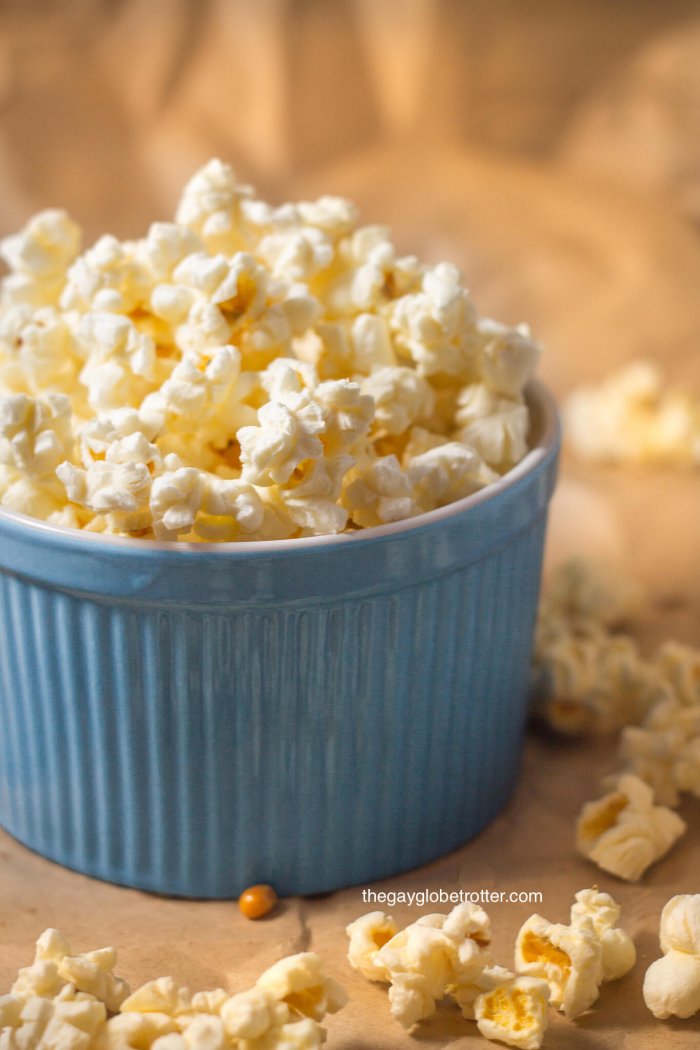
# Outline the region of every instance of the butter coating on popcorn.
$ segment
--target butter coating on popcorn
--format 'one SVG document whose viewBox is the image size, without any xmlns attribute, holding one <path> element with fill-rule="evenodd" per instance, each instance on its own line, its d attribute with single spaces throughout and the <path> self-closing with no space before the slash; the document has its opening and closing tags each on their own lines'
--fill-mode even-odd
<svg viewBox="0 0 700 1050">
<path fill-rule="evenodd" d="M 677 895 L 669 900 L 661 913 L 660 928 L 660 941 L 663 957 L 652 963 L 645 975 L 643 989 L 644 1001 L 655 1017 L 663 1020 L 673 1016 L 687 1019 L 700 1011 L 700 894 L 690 895 Z"/>
<path fill-rule="evenodd" d="M 232 542 L 329 534 L 401 520 L 460 499 L 495 481 L 528 452 L 529 413 L 522 394 L 541 351 L 525 326 L 512 328 L 479 317 L 459 270 L 448 262 L 426 267 L 413 256 L 399 256 L 383 226 L 359 226 L 354 205 L 332 196 L 274 207 L 258 199 L 221 160 L 212 160 L 187 182 L 173 222 L 154 222 L 141 240 L 123 241 L 106 234 L 81 254 L 80 230 L 63 211 L 45 210 L 0 244 L 0 252 L 9 268 L 0 299 L 0 464 L 0 506 L 66 526 L 147 539 Z M 414 436 L 420 428 L 432 436 L 428 445 Z"/>
<path fill-rule="evenodd" d="M 638 881 L 649 866 L 665 855 L 686 829 L 686 823 L 670 809 L 655 805 L 653 790 L 637 777 L 629 774 L 620 777 L 616 790 L 595 801 L 585 804 L 577 821 L 576 836 L 578 850 L 602 869 L 628 881 Z"/>
</svg>

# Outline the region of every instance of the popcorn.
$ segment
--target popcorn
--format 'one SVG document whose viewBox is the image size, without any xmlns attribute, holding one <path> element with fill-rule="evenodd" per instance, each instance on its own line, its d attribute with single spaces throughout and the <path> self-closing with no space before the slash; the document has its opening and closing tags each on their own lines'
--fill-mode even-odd
<svg viewBox="0 0 700 1050">
<path fill-rule="evenodd" d="M 562 1010 L 567 1017 L 575 1017 L 586 1010 L 596 1001 L 603 978 L 602 948 L 591 920 L 580 921 L 574 926 L 551 923 L 540 915 L 534 914 L 523 924 L 516 938 L 515 953 L 515 968 L 519 973 L 544 979 L 549 986 L 551 1003 Z"/>
<path fill-rule="evenodd" d="M 631 363 L 613 373 L 597 386 L 584 386 L 573 392 L 564 407 L 564 421 L 569 442 L 580 459 L 617 463 L 648 463 L 692 466 L 700 463 L 700 400 L 677 390 L 664 389 L 663 378 L 658 369 L 649 362 L 640 361 Z"/>
<path fill-rule="evenodd" d="M 267 402 L 258 412 L 258 426 L 241 427 L 237 435 L 240 446 L 240 456 L 243 467 L 242 480 L 264 486 L 288 482 L 297 466 L 304 460 L 318 457 L 323 454 L 323 446 L 318 436 L 325 428 L 325 421 L 320 407 L 305 390 L 297 395 L 289 395 L 282 401 Z"/>
<path fill-rule="evenodd" d="M 150 539 L 231 542 L 328 534 L 400 520 L 444 505 L 491 484 L 527 452 L 528 414 L 522 395 L 540 350 L 526 330 L 479 318 L 458 269 L 444 262 L 430 267 L 397 252 L 383 226 L 359 226 L 352 204 L 333 196 L 274 207 L 257 199 L 224 163 L 213 159 L 186 184 L 173 222 L 154 222 L 142 239 L 123 242 L 107 234 L 80 255 L 80 231 L 62 211 L 44 211 L 0 247 L 11 268 L 0 302 L 0 399 L 8 404 L 0 448 L 2 505 L 70 527 Z M 417 442 L 419 428 L 433 437 Z M 238 486 L 217 487 L 215 479 Z"/>
<path fill-rule="evenodd" d="M 460 990 L 478 980 L 484 969 L 492 961 L 488 948 L 490 940 L 490 923 L 487 915 L 480 907 L 466 903 L 457 906 L 448 914 L 425 915 L 404 929 L 391 935 L 393 921 L 380 912 L 370 913 L 349 925 L 346 931 L 350 939 L 349 962 L 372 980 L 382 980 L 390 983 L 389 996 L 392 1016 L 408 1029 L 435 1011 L 437 1001 L 449 994 L 460 995 Z"/>
<path fill-rule="evenodd" d="M 241 204 L 253 195 L 250 187 L 238 183 L 232 169 L 215 158 L 197 172 L 185 186 L 176 213 L 176 222 L 199 235 L 210 251 L 219 251 L 229 254 L 247 245 L 241 229 Z"/>
<path fill-rule="evenodd" d="M 149 982 L 122 1003 L 121 1014 L 106 1024 L 103 1040 L 105 1047 L 117 1049 L 127 1046 L 140 1050 L 146 1047 L 198 1050 L 226 1050 L 233 1046 L 245 1046 L 247 1050 L 281 1050 L 286 1047 L 319 1048 L 324 1040 L 324 1032 L 320 1025 L 326 1014 L 336 1012 L 346 1001 L 345 993 L 337 983 L 323 974 L 319 957 L 313 953 L 302 953 L 281 960 L 263 973 L 254 987 L 248 991 L 230 995 L 222 989 L 192 994 L 168 977 Z"/>
<path fill-rule="evenodd" d="M 148 270 L 135 256 L 133 244 L 120 242 L 112 235 L 104 235 L 83 255 L 77 258 L 68 271 L 67 279 L 60 298 L 60 306 L 65 311 L 107 311 L 117 313 L 127 313 L 138 308 L 148 300 L 152 283 Z"/>
<path fill-rule="evenodd" d="M 684 952 L 672 950 L 653 963 L 646 971 L 643 987 L 643 994 L 645 1003 L 654 1016 L 662 1021 L 673 1016 L 681 1018 L 688 1018 L 700 1011 L 700 958 Z"/>
<path fill-rule="evenodd" d="M 475 373 L 478 342 L 475 310 L 469 294 L 463 285 L 459 271 L 450 264 L 442 263 L 425 271 L 420 292 L 405 295 L 396 300 L 390 312 L 390 325 L 399 356 L 411 358 L 420 374 L 428 376 L 438 373 L 462 377 L 470 376 Z"/>
<path fill-rule="evenodd" d="M 293 484 L 289 487 L 280 490 L 280 502 L 290 521 L 302 529 L 302 535 L 312 535 L 338 533 L 344 529 L 348 520 L 348 511 L 337 503 L 343 478 L 354 462 L 349 456 L 337 456 L 331 459 L 308 460 L 297 468 Z"/>
<path fill-rule="evenodd" d="M 265 971 L 251 990 L 232 994 L 221 988 L 193 993 L 170 977 L 156 978 L 130 994 L 127 984 L 112 974 L 117 955 L 112 947 L 71 957 L 68 944 L 57 930 L 48 930 L 38 939 L 35 963 L 20 972 L 10 995 L 0 996 L 0 1047 L 4 1050 L 206 1050 L 291 1050 L 319 1050 L 326 1037 L 320 1021 L 343 1006 L 347 998 L 341 986 L 324 974 L 319 956 L 308 952 L 284 958 Z"/>
<path fill-rule="evenodd" d="M 377 952 L 398 933 L 398 928 L 391 917 L 377 910 L 360 917 L 346 927 L 346 933 L 350 940 L 347 959 L 352 967 L 370 980 L 389 980 L 388 971 L 384 965 L 376 961 Z"/>
<path fill-rule="evenodd" d="M 76 343 L 88 357 L 79 377 L 80 382 L 87 388 L 89 405 L 96 411 L 107 411 L 129 406 L 138 406 L 143 398 L 153 387 L 155 380 L 156 351 L 154 342 L 149 336 L 143 335 L 129 319 L 118 314 L 93 311 L 82 317 L 75 330 Z"/>
<path fill-rule="evenodd" d="M 494 393 L 484 384 L 473 384 L 464 388 L 458 396 L 458 407 L 455 418 L 458 428 L 453 435 L 456 439 L 473 448 L 490 467 L 501 472 L 509 468 L 522 459 L 527 450 L 527 435 L 529 420 L 527 408 L 522 401 L 506 398 Z"/>
<path fill-rule="evenodd" d="M 149 466 L 155 462 L 160 462 L 160 454 L 155 446 L 150 444 L 143 434 L 137 433 L 126 438 L 115 441 L 108 447 L 105 461 L 97 460 L 85 469 L 78 468 L 66 461 L 59 465 L 56 472 L 59 479 L 64 485 L 68 499 L 99 514 L 105 514 L 110 525 L 114 528 L 125 532 L 136 531 L 148 527 L 150 522 L 149 501 L 153 479 Z"/>
<path fill-rule="evenodd" d="M 274 1002 L 284 1003 L 294 1012 L 317 1021 L 322 1020 L 326 1013 L 336 1013 L 345 1003 L 347 998 L 343 990 L 333 979 L 325 977 L 322 971 L 320 958 L 315 953 L 305 952 L 280 960 L 263 973 L 256 983 L 256 989 L 263 992 Z"/>
<path fill-rule="evenodd" d="M 636 950 L 633 942 L 627 933 L 616 926 L 621 911 L 620 907 L 609 894 L 594 888 L 581 890 L 575 894 L 575 902 L 571 910 L 571 926 L 588 928 L 588 919 L 592 923 L 593 929 L 600 942 L 602 951 L 603 981 L 617 980 L 632 968 L 636 960 Z"/>
<path fill-rule="evenodd" d="M 571 911 L 571 925 L 554 924 L 536 913 L 523 924 L 516 938 L 515 953 L 515 967 L 518 972 L 543 979 L 549 986 L 551 1004 L 558 1007 L 569 1017 L 576 1017 L 596 1002 L 602 981 L 617 980 L 631 969 L 636 959 L 635 946 L 626 932 L 616 926 L 621 909 L 610 895 L 593 888 L 577 892 Z"/>
<path fill-rule="evenodd" d="M 294 229 L 270 234 L 262 238 L 258 247 L 258 252 L 275 277 L 282 277 L 293 280 L 308 280 L 329 266 L 333 260 L 334 250 L 332 243 L 317 227 Z"/>
<path fill-rule="evenodd" d="M 51 474 L 70 451 L 72 446 L 70 401 L 64 394 L 50 393 L 44 398 L 33 398 L 23 394 L 0 396 L 0 462 L 12 465 L 29 479 L 43 478 Z"/>
<path fill-rule="evenodd" d="M 2 303 L 26 303 L 35 306 L 53 305 L 58 301 L 66 271 L 79 252 L 81 239 L 80 229 L 69 217 L 66 212 L 59 209 L 49 209 L 36 214 L 18 234 L 4 238 L 0 243 L 0 255 L 10 268 L 11 275 L 3 280 Z"/>
<path fill-rule="evenodd" d="M 106 1016 L 105 1005 L 89 996 L 81 999 L 67 1000 L 57 998 L 31 997 L 23 1001 L 17 999 L 18 1013 L 0 1019 L 0 1024 L 4 1030 L 0 1040 L 3 1050 L 74 1050 L 90 1050 L 100 1029 L 104 1024 Z M 0 1015 L 4 1012 L 0 1005 Z"/>
<path fill-rule="evenodd" d="M 421 508 L 414 499 L 410 477 L 402 470 L 396 456 L 390 455 L 356 465 L 347 475 L 347 484 L 343 491 L 342 502 L 347 509 L 354 524 L 367 527 L 404 519 L 420 513 Z"/>
<path fill-rule="evenodd" d="M 537 656 L 538 673 L 548 675 L 545 687 L 546 695 L 541 699 L 539 708 L 553 728 L 566 733 L 610 733 L 628 724 L 640 722 L 653 705 L 667 695 L 667 687 L 655 666 L 641 658 L 637 645 L 631 638 L 622 635 L 609 637 L 604 631 L 579 638 L 573 631 L 552 639 Z"/>
<path fill-rule="evenodd" d="M 465 1019 L 476 1020 L 475 1008 L 477 999 L 484 993 L 491 992 L 512 980 L 515 975 L 510 970 L 498 965 L 486 965 L 482 971 L 471 979 L 450 987 L 449 995 L 459 1007 Z M 547 999 L 549 996 L 549 991 L 547 991 Z"/>
<path fill-rule="evenodd" d="M 700 894 L 675 896 L 669 900 L 662 911 L 660 925 L 660 941 L 663 957 L 652 963 L 645 974 L 643 992 L 645 1003 L 656 1018 L 663 1019 L 673 1016 L 688 1018 L 700 1011 Z"/>
<path fill-rule="evenodd" d="M 669 900 L 662 911 L 660 923 L 660 942 L 661 950 L 665 953 L 671 950 L 678 950 L 700 957 L 700 894 L 693 895 L 677 895 Z"/>
<path fill-rule="evenodd" d="M 344 451 L 348 451 L 360 441 L 368 431 L 374 415 L 373 398 L 360 394 L 360 386 L 348 380 L 322 382 L 314 391 L 314 398 L 320 405 L 324 415 L 325 425 L 322 440 L 326 456 L 332 456 Z"/>
<path fill-rule="evenodd" d="M 401 434 L 418 420 L 431 415 L 434 405 L 434 391 L 426 380 L 412 369 L 403 367 L 381 367 L 362 381 L 361 388 L 363 393 L 372 397 L 374 401 L 374 418 L 376 431 L 387 434 Z"/>
<path fill-rule="evenodd" d="M 676 813 L 662 806 L 654 806 L 654 791 L 636 776 L 624 775 L 619 780 L 616 790 L 600 799 L 585 805 L 578 819 L 576 833 L 578 850 L 604 870 L 628 881 L 638 881 L 646 869 L 665 854 L 686 829 L 686 824 Z"/>
<path fill-rule="evenodd" d="M 201 251 L 204 246 L 200 238 L 191 230 L 177 223 L 155 222 L 150 227 L 144 242 L 138 246 L 140 259 L 148 268 L 154 281 L 168 281 L 173 272 L 184 259 Z"/>
<path fill-rule="evenodd" d="M 554 729 L 565 734 L 610 733 L 629 723 L 639 723 L 654 705 L 670 695 L 670 687 L 657 662 L 642 659 L 638 646 L 631 637 L 621 633 L 611 634 L 609 628 L 623 623 L 638 611 L 641 601 L 640 588 L 616 569 L 579 559 L 572 559 L 557 568 L 541 600 L 535 646 L 536 709 Z"/>
<path fill-rule="evenodd" d="M 4 386 L 10 391 L 23 392 L 38 395 L 48 386 L 54 392 L 74 393 L 80 362 L 72 333 L 58 311 L 51 307 L 32 308 L 24 303 L 7 309 L 0 317 L 0 374 Z"/>
<path fill-rule="evenodd" d="M 30 1000 L 34 997 L 53 999 L 83 993 L 102 1004 L 111 1012 L 116 1011 L 129 993 L 129 987 L 121 978 L 115 977 L 113 970 L 116 963 L 116 951 L 112 948 L 105 948 L 75 956 L 71 956 L 69 944 L 57 929 L 47 929 L 36 942 L 35 960 L 30 966 L 20 970 L 11 991 L 12 995 L 24 1000 Z"/>
<path fill-rule="evenodd" d="M 152 516 L 154 533 L 158 539 L 176 539 L 182 533 L 187 533 L 194 524 L 204 498 L 204 478 L 201 471 L 190 467 L 181 467 L 166 471 L 154 480 L 150 490 L 149 506 Z"/>
<path fill-rule="evenodd" d="M 532 340 L 530 331 L 527 325 L 510 328 L 492 320 L 484 319 L 476 323 L 481 340 L 482 373 L 488 386 L 497 393 L 509 398 L 517 398 L 525 385 L 534 375 L 538 359 L 541 353 L 541 347 Z"/>
<path fill-rule="evenodd" d="M 423 510 L 430 510 L 470 495 L 498 477 L 483 462 L 473 449 L 458 442 L 445 442 L 411 458 L 407 471 L 408 476 L 413 485 L 415 497 Z"/>
<path fill-rule="evenodd" d="M 700 650 L 671 641 L 666 641 L 659 649 L 656 660 L 658 668 L 669 683 L 675 696 L 682 705 L 689 706 L 700 705 Z"/>
<path fill-rule="evenodd" d="M 524 1050 L 539 1050 L 548 1024 L 549 987 L 545 981 L 525 976 L 516 976 L 500 984 L 493 990 L 484 992 L 476 998 L 475 1013 L 478 1029 L 485 1038 L 499 1041 Z"/>
</svg>

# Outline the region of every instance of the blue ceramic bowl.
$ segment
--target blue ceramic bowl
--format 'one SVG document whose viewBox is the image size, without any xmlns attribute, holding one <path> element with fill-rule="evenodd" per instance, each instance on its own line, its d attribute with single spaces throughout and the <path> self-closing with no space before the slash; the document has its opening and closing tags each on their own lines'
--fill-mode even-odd
<svg viewBox="0 0 700 1050">
<path fill-rule="evenodd" d="M 233 897 L 253 882 L 271 882 L 282 895 L 315 893 L 373 880 L 414 867 L 456 847 L 479 831 L 505 805 L 518 775 L 547 509 L 555 480 L 559 430 L 554 404 L 540 384 L 531 384 L 533 446 L 525 459 L 499 482 L 468 498 L 407 521 L 344 535 L 244 544 L 163 544 L 91 534 L 0 511 L 0 823 L 22 843 L 61 864 L 103 879 L 161 893 L 201 897 Z"/>
</svg>

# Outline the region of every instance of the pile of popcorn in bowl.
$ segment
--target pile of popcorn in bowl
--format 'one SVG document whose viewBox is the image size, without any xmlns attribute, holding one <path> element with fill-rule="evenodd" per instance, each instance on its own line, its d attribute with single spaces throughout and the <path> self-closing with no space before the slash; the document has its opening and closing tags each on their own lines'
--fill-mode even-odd
<svg viewBox="0 0 700 1050">
<path fill-rule="evenodd" d="M 273 207 L 256 198 L 225 163 L 213 159 L 186 184 L 173 223 L 155 222 L 142 240 L 122 242 L 105 235 L 81 255 L 81 231 L 60 209 L 41 212 L 0 246 L 10 272 L 3 282 L 0 309 L 0 507 L 59 525 L 113 535 L 183 541 L 261 541 L 338 533 L 407 519 L 470 495 L 509 471 L 528 451 L 529 411 L 523 394 L 540 352 L 525 326 L 509 327 L 479 317 L 459 271 L 450 264 L 425 265 L 413 256 L 399 256 L 382 226 L 358 226 L 354 205 L 335 197 Z"/>
</svg>

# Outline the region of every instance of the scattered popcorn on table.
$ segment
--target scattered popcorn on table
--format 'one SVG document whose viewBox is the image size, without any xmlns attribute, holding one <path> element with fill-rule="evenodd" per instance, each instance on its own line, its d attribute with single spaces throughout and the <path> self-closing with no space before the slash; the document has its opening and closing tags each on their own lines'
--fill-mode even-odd
<svg viewBox="0 0 700 1050">
<path fill-rule="evenodd" d="M 0 244 L 0 251 L 11 272 L 2 283 L 0 307 L 0 506 L 62 525 L 118 535 L 165 540 L 241 542 L 335 533 L 408 518 L 462 498 L 490 484 L 526 455 L 530 420 L 523 393 L 541 351 L 525 326 L 509 327 L 479 317 L 459 271 L 447 262 L 431 266 L 397 254 L 383 226 L 360 227 L 352 204 L 332 197 L 274 207 L 255 199 L 252 189 L 238 183 L 231 168 L 215 159 L 197 172 L 184 188 L 174 223 L 155 222 L 141 240 L 122 242 L 107 234 L 80 255 L 80 230 L 62 211 L 45 210 Z"/>
<path fill-rule="evenodd" d="M 558 567 L 548 584 L 540 601 L 534 659 L 534 710 L 556 731 L 568 735 L 614 732 L 626 724 L 639 722 L 656 702 L 670 695 L 670 688 L 662 672 L 653 661 L 643 660 L 635 641 L 627 635 L 609 632 L 637 613 L 642 601 L 641 588 L 618 570 L 581 559 L 571 559 Z"/>
<path fill-rule="evenodd" d="M 0 996 L 0 1050 L 204 1050 L 319 1050 L 326 1037 L 320 1023 L 326 1014 L 338 1011 L 347 999 L 340 985 L 324 975 L 319 957 L 310 951 L 282 959 L 263 973 L 252 990 L 231 994 L 222 988 L 193 993 L 170 977 L 156 978 L 130 994 L 127 984 L 111 973 L 117 957 L 113 947 L 70 957 L 68 944 L 57 930 L 48 930 L 38 939 L 35 963 L 21 970 L 9 995 Z"/>
<path fill-rule="evenodd" d="M 348 926 L 346 931 L 350 939 L 349 963 L 369 979 L 388 982 L 391 1015 L 407 1029 L 435 1012 L 437 1002 L 449 995 L 460 1001 L 460 990 L 466 986 L 472 987 L 492 960 L 488 946 L 490 942 L 490 923 L 485 911 L 476 905 L 465 903 L 456 906 L 449 914 L 428 914 L 387 938 L 394 926 L 391 919 L 379 911 L 363 916 Z"/>
<path fill-rule="evenodd" d="M 665 855 L 686 829 L 686 822 L 669 808 L 654 805 L 654 791 L 636 776 L 627 774 L 620 777 L 616 789 L 602 798 L 585 804 L 578 819 L 576 831 L 577 848 L 581 854 L 596 863 L 601 869 L 628 881 L 638 881 L 649 866 Z"/>
<path fill-rule="evenodd" d="M 582 386 L 570 395 L 562 410 L 568 442 L 579 458 L 599 462 L 694 466 L 700 465 L 700 398 L 677 389 L 665 388 L 663 377 L 655 365 L 641 361 L 630 363 L 606 378 L 597 386 Z"/>
<path fill-rule="evenodd" d="M 652 963 L 645 974 L 643 992 L 645 1003 L 656 1018 L 663 1020 L 670 1017 L 689 1018 L 700 1011 L 700 894 L 675 896 L 668 901 L 661 914 L 660 927 L 660 941 L 663 957 Z"/>
<path fill-rule="evenodd" d="M 577 892 L 571 911 L 571 925 L 554 924 L 536 913 L 525 922 L 517 935 L 515 949 L 515 965 L 517 972 L 540 978 L 548 982 L 552 1005 L 559 1007 L 568 1017 L 575 1017 L 589 1008 L 598 997 L 601 984 L 621 977 L 631 969 L 637 959 L 634 944 L 627 933 L 616 926 L 621 909 L 611 896 L 594 888 Z"/>
<path fill-rule="evenodd" d="M 345 992 L 337 983 L 323 974 L 321 961 L 316 954 L 308 952 L 281 959 L 262 974 L 252 989 L 232 995 L 222 989 L 193 993 L 168 977 L 149 982 L 133 993 L 122 1005 L 120 1014 L 108 1021 L 103 1032 L 100 1050 L 120 1050 L 127 1045 L 142 1050 L 153 1047 L 157 1050 L 223 1050 L 245 1046 L 246 1050 L 272 1050 L 293 1047 L 299 1050 L 315 1050 L 326 1038 L 320 1023 L 326 1014 L 337 1012 L 346 1002 Z M 161 1037 L 167 1037 L 167 1044 L 160 1042 Z"/>
<path fill-rule="evenodd" d="M 549 986 L 545 981 L 527 976 L 515 976 L 505 981 L 494 989 L 478 996 L 475 1003 L 475 1015 L 479 1031 L 486 1039 L 499 1041 L 522 1050 L 539 1050 L 548 1024 Z"/>
<path fill-rule="evenodd" d="M 11 991 L 14 996 L 27 997 L 34 995 L 53 998 L 68 986 L 79 992 L 88 994 L 104 1004 L 109 1011 L 115 1012 L 129 993 L 129 988 L 125 981 L 113 975 L 113 970 L 117 960 L 115 948 L 105 948 L 73 956 L 69 945 L 60 932 L 54 929 L 47 929 L 37 941 L 34 963 L 20 970 Z"/>
</svg>

